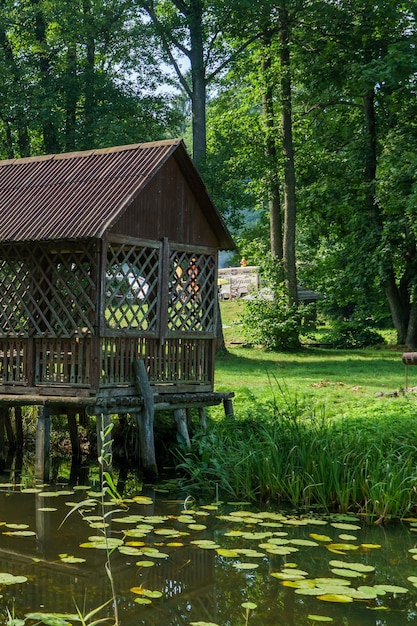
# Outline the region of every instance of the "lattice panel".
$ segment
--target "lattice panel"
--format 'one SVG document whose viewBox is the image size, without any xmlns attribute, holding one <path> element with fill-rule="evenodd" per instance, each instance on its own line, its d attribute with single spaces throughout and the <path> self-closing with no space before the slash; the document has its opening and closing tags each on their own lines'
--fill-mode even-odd
<svg viewBox="0 0 417 626">
<path fill-rule="evenodd" d="M 163 344 L 157 339 L 150 339 L 127 337 L 110 337 L 103 339 L 101 348 L 102 352 L 101 369 L 101 384 L 112 386 L 116 384 L 129 385 L 135 385 L 135 372 L 133 366 L 134 360 L 138 358 L 143 359 L 147 368 L 148 378 L 151 383 L 184 384 L 210 383 L 212 372 L 212 339 L 198 339 L 168 338 Z"/>
<path fill-rule="evenodd" d="M 172 331 L 214 332 L 215 309 L 216 299 L 215 270 L 215 261 L 213 255 L 200 254 L 182 251 L 172 251 L 170 255 L 170 297 L 168 313 L 168 329 Z"/>
<path fill-rule="evenodd" d="M 5 336 L 32 336 L 69 337 L 93 333 L 96 317 L 96 287 L 97 269 L 94 245 L 80 242 L 75 245 L 68 244 L 56 245 L 40 244 L 4 246 L 0 248 L 0 335 Z"/>
<path fill-rule="evenodd" d="M 150 333 L 156 333 L 158 326 L 158 291 L 160 279 L 160 247 L 143 247 L 131 245 L 118 245 L 109 243 L 107 258 L 105 291 L 106 295 L 106 310 L 105 315 L 106 327 L 110 329 L 139 330 Z"/>
</svg>

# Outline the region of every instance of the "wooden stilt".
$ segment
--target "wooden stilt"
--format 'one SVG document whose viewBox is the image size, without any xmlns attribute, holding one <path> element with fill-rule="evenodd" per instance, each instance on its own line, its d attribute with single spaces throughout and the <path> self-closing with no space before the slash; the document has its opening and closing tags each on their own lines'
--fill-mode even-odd
<svg viewBox="0 0 417 626">
<path fill-rule="evenodd" d="M 200 422 L 200 424 L 204 432 L 206 432 L 207 428 L 207 418 L 206 409 L 203 405 L 203 407 L 199 407 L 198 410 Z"/>
<path fill-rule="evenodd" d="M 180 408 L 174 410 L 174 415 L 177 426 L 178 431 L 183 438 L 184 438 L 187 449 L 191 449 L 191 444 L 188 431 L 186 410 Z"/>
<path fill-rule="evenodd" d="M 45 407 L 38 407 L 36 434 L 36 447 L 35 470 L 35 475 L 37 479 L 45 482 L 49 482 L 49 475 L 50 465 L 49 461 L 50 445 L 50 415 L 49 410 Z"/>
<path fill-rule="evenodd" d="M 230 398 L 224 398 L 223 403 L 225 413 L 225 417 L 226 416 L 234 417 L 234 413 L 233 400 Z"/>
<path fill-rule="evenodd" d="M 67 415 L 69 431 L 72 449 L 72 455 L 74 459 L 80 460 L 81 456 L 81 450 L 78 430 L 77 423 L 77 411 L 72 409 L 68 409 Z"/>
<path fill-rule="evenodd" d="M 6 418 L 7 410 L 6 408 L 0 407 L 0 470 L 5 469 L 6 453 L 5 430 L 5 422 Z"/>
<path fill-rule="evenodd" d="M 154 402 L 153 393 L 148 379 L 144 362 L 140 360 L 135 361 L 136 381 L 136 385 L 142 396 L 144 401 L 143 410 L 135 412 L 136 414 L 139 432 L 141 451 L 141 462 L 143 470 L 148 476 L 156 476 L 158 472 L 156 461 L 155 447 L 154 442 Z"/>
<path fill-rule="evenodd" d="M 15 449 L 16 447 L 16 439 L 12 424 L 11 417 L 11 409 L 5 409 L 5 429 L 6 429 L 8 445 L 10 449 Z"/>
<path fill-rule="evenodd" d="M 23 450 L 23 441 L 24 437 L 23 428 L 23 424 L 22 407 L 16 406 L 14 409 L 15 422 L 16 438 L 16 445 L 18 450 Z"/>
</svg>

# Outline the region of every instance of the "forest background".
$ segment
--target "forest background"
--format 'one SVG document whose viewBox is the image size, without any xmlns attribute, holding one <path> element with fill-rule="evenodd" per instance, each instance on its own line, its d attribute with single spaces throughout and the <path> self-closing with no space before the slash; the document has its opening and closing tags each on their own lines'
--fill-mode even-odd
<svg viewBox="0 0 417 626">
<path fill-rule="evenodd" d="M 326 296 L 321 308 L 329 320 L 356 324 L 357 328 L 395 326 L 397 344 L 417 347 L 417 295 L 416 196 L 417 192 L 416 1 L 255 0 L 0 0 L 0 158 L 6 159 L 151 141 L 180 135 L 185 140 L 215 202 L 234 235 L 239 251 L 251 264 L 263 266 L 269 258 L 278 270 L 273 281 L 283 283 L 288 310 L 297 305 L 297 283 L 315 289 Z"/>
</svg>

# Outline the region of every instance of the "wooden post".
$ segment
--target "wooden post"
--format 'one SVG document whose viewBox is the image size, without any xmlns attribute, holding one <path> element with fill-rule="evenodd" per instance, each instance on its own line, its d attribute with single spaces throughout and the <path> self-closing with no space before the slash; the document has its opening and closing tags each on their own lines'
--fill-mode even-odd
<svg viewBox="0 0 417 626">
<path fill-rule="evenodd" d="M 0 407 L 0 470 L 3 470 L 5 467 L 6 456 L 5 441 L 5 417 L 7 412 L 7 408 Z"/>
<path fill-rule="evenodd" d="M 10 449 L 15 449 L 16 447 L 16 438 L 13 429 L 11 418 L 11 410 L 6 408 L 5 413 L 5 425 L 7 436 L 8 445 Z"/>
<path fill-rule="evenodd" d="M 178 431 L 185 441 L 187 449 L 190 450 L 191 444 L 188 431 L 187 422 L 187 415 L 185 409 L 174 409 L 174 415 L 177 426 Z"/>
<path fill-rule="evenodd" d="M 199 417 L 201 426 L 204 432 L 206 432 L 207 428 L 207 420 L 206 409 L 204 406 L 198 408 Z"/>
<path fill-rule="evenodd" d="M 141 450 L 141 462 L 144 473 L 151 477 L 158 475 L 158 470 L 156 462 L 156 458 L 154 440 L 154 403 L 153 392 L 148 379 L 145 366 L 143 360 L 136 360 L 134 364 L 136 376 L 136 385 L 143 398 L 144 402 L 143 409 L 135 412 L 138 425 Z"/>
<path fill-rule="evenodd" d="M 38 407 L 36 434 L 36 447 L 35 470 L 35 475 L 37 479 L 45 482 L 49 482 L 49 472 L 50 436 L 50 414 L 47 407 Z"/>
<path fill-rule="evenodd" d="M 234 415 L 233 400 L 230 398 L 224 398 L 223 403 L 226 418 L 228 416 L 233 417 Z"/>
<path fill-rule="evenodd" d="M 70 436 L 72 451 L 72 457 L 77 460 L 80 460 L 81 456 L 81 450 L 78 430 L 77 425 L 77 418 L 76 420 L 77 411 L 73 409 L 68 409 L 67 415 L 69 432 Z"/>
<path fill-rule="evenodd" d="M 24 437 L 23 430 L 23 426 L 22 407 L 16 406 L 14 409 L 15 421 L 16 439 L 17 449 L 22 451 L 23 447 L 23 441 Z"/>
</svg>

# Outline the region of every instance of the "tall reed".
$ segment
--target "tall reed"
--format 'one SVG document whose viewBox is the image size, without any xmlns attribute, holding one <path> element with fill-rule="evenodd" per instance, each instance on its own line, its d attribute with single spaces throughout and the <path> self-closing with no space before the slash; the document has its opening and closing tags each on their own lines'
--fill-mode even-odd
<svg viewBox="0 0 417 626">
<path fill-rule="evenodd" d="M 194 438 L 191 452 L 179 451 L 178 468 L 183 472 L 183 483 L 189 488 L 195 487 L 199 491 L 213 491 L 215 484 L 222 497 L 244 499 L 261 502 L 287 503 L 294 507 L 315 507 L 325 511 L 358 512 L 383 520 L 389 517 L 400 517 L 417 508 L 417 448 L 415 444 L 416 434 L 407 417 L 403 420 L 386 418 L 382 415 L 361 417 L 328 419 L 322 414 L 317 415 L 301 404 L 290 403 L 287 396 L 282 404 L 275 402 L 267 407 L 258 407 L 249 414 L 210 422 L 209 434 L 200 433 Z"/>
</svg>

